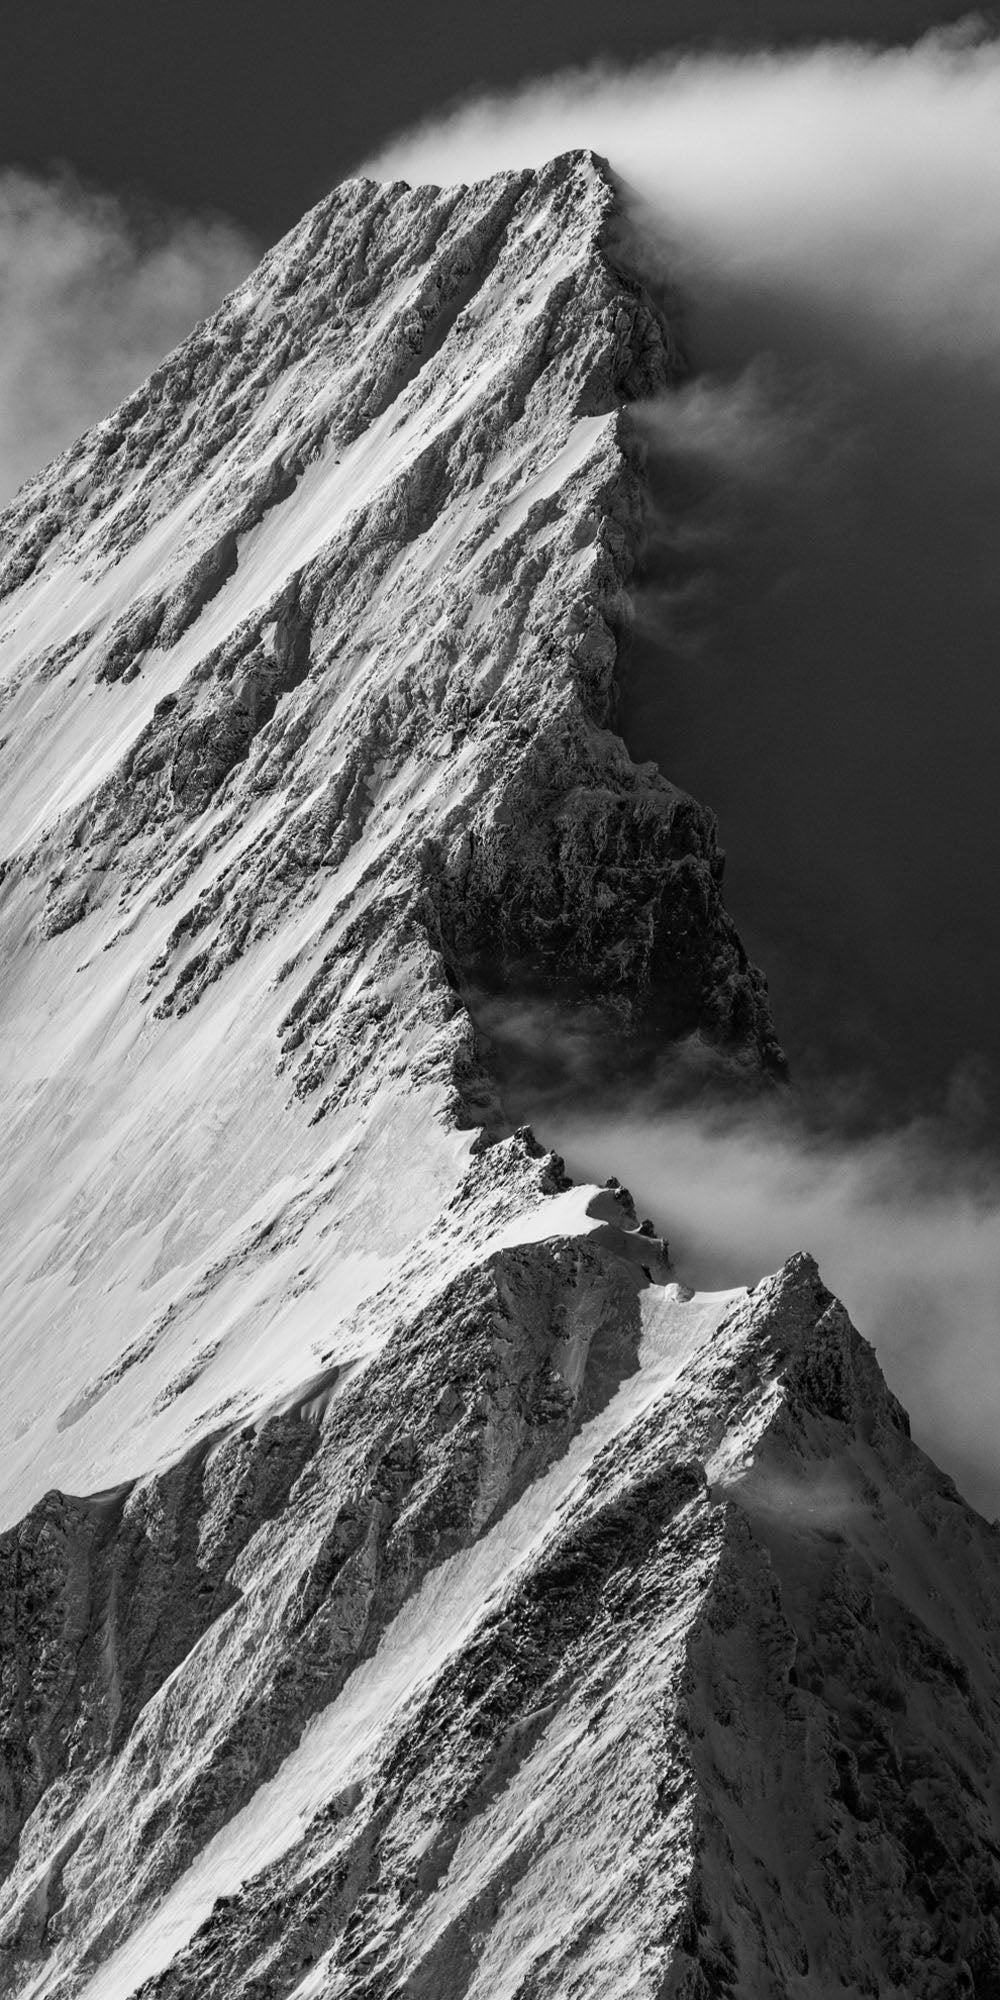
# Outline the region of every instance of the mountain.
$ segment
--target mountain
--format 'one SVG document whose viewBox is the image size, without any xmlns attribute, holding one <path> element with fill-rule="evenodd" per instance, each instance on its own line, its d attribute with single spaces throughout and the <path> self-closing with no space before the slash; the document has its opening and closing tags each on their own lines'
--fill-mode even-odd
<svg viewBox="0 0 1000 2000">
<path fill-rule="evenodd" d="M 0 988 L 4 1057 L 0 1775 L 0 1991 L 11 1996 L 450 1996 L 1000 1995 L 1000 1824 L 996 1782 L 999 1538 L 919 1451 L 871 1353 L 804 1255 L 748 1292 L 690 1294 L 620 1181 L 580 1188 L 506 1109 L 490 1022 L 543 1000 L 549 1023 L 600 1022 L 604 1045 L 760 1089 L 783 1073 L 765 988 L 725 913 L 714 815 L 626 751 L 613 726 L 647 510 L 642 445 L 628 405 L 671 390 L 688 369 L 672 303 L 644 268 L 609 169 L 583 152 L 465 189 L 348 182 L 315 210 L 125 405 L 30 484 L 3 517 Z"/>
</svg>

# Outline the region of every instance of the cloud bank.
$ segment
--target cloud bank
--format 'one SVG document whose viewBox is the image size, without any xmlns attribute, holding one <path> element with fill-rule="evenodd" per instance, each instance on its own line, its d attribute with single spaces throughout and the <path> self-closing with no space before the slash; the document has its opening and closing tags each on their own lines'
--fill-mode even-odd
<svg viewBox="0 0 1000 2000">
<path fill-rule="evenodd" d="M 602 67 L 553 77 L 506 96 L 478 100 L 391 143 L 366 169 L 379 177 L 452 182 L 542 161 L 570 147 L 587 146 L 605 154 L 664 229 L 689 282 L 743 276 L 762 286 L 775 283 L 854 330 L 861 314 L 885 326 L 910 349 L 945 346 L 948 352 L 997 359 L 996 302 L 1000 277 L 1000 148 L 1000 43 L 953 34 L 928 37 L 911 49 L 882 51 L 832 45 L 791 53 L 667 58 L 628 72 Z"/>
<path fill-rule="evenodd" d="M 260 253 L 248 236 L 226 219 L 183 216 L 85 187 L 67 174 L 46 179 L 8 167 L 0 177 L 0 505 L 20 483 L 126 396 L 180 339 L 246 275 Z"/>
<path fill-rule="evenodd" d="M 641 1086 L 591 1022 L 546 1022 L 535 1062 L 530 1008 L 486 1009 L 512 1108 L 589 1179 L 615 1169 L 671 1238 L 682 1274 L 699 1286 L 751 1282 L 800 1247 L 812 1249 L 913 1412 L 918 1435 L 990 1513 L 999 1508 L 1000 1160 L 1000 811 L 1000 697 L 995 666 L 1000 590 L 1000 44 L 969 29 L 895 50 L 830 45 L 784 54 L 672 57 L 636 70 L 589 69 L 471 105 L 392 144 L 370 167 L 380 175 L 447 182 L 532 163 L 579 145 L 604 153 L 626 185 L 644 246 L 683 298 L 694 378 L 637 418 L 646 436 L 656 506 L 631 663 L 622 668 L 622 729 L 630 746 L 718 810 L 729 857 L 727 900 L 767 976 L 798 1086 L 796 1101 L 739 1113 L 678 1108 L 676 1093 Z"/>
</svg>

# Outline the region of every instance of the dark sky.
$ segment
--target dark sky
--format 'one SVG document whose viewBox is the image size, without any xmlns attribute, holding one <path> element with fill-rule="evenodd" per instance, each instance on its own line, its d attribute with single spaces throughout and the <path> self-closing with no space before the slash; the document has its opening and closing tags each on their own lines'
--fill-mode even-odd
<svg viewBox="0 0 1000 2000">
<path fill-rule="evenodd" d="M 206 0 L 6 0 L 0 74 L 0 160 L 40 169 L 59 159 L 103 185 L 134 184 L 182 206 L 223 208 L 269 240 L 279 234 L 382 139 L 456 96 L 604 55 L 631 61 L 678 42 L 792 40 L 837 35 L 909 40 L 932 24 L 961 18 L 968 6 L 921 0 L 613 0 L 548 0 L 486 8 L 467 0 L 365 0 L 353 6 L 298 0 L 268 6 Z"/>
<path fill-rule="evenodd" d="M 706 472 L 704 464 L 653 451 L 653 479 L 666 527 L 648 565 L 652 619 L 641 616 L 632 665 L 625 677 L 621 727 L 634 757 L 654 757 L 672 778 L 718 809 L 728 856 L 726 899 L 747 945 L 766 972 L 797 1082 L 837 1079 L 835 1111 L 868 1122 L 945 1112 L 967 1131 L 1000 1144 L 1000 977 L 997 636 L 1000 620 L 998 572 L 1000 381 L 995 367 L 907 353 L 898 341 L 873 338 L 871 327 L 812 323 L 780 296 L 771 301 L 724 287 L 691 316 L 699 357 L 724 383 L 763 350 L 771 357 L 777 392 L 793 410 L 796 372 L 821 360 L 836 368 L 837 413 L 830 426 L 851 445 L 828 476 L 814 477 L 808 461 L 767 488 Z M 692 604 L 679 646 L 671 604 Z M 828 446 L 821 437 L 809 447 L 819 465 Z M 715 533 L 691 534 L 699 520 Z"/>
</svg>

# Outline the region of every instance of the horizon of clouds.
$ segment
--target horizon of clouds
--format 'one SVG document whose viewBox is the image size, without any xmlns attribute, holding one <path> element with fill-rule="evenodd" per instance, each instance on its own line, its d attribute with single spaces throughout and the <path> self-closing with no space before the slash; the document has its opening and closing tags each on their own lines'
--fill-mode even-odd
<svg viewBox="0 0 1000 2000">
<path fill-rule="evenodd" d="M 145 200 L 88 186 L 65 169 L 44 177 L 13 166 L 0 169 L 0 507 L 22 483 L 124 399 L 181 339 L 243 279 L 261 254 L 250 235 L 227 217 L 188 215 Z"/>
</svg>

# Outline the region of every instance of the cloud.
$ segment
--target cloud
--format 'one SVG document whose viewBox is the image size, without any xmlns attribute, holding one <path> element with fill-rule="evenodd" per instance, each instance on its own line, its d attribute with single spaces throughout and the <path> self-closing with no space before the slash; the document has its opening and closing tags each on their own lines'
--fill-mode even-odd
<svg viewBox="0 0 1000 2000">
<path fill-rule="evenodd" d="M 1000 609 L 1000 463 L 1000 45 L 972 25 L 901 49 L 830 45 L 779 53 L 670 56 L 636 69 L 589 68 L 469 105 L 387 147 L 372 170 L 412 178 L 464 179 L 584 144 L 606 154 L 626 184 L 648 263 L 663 266 L 681 297 L 696 379 L 638 417 L 649 439 L 656 514 L 637 604 L 637 646 L 622 673 L 622 732 L 636 757 L 649 757 L 718 812 L 730 860 L 726 896 L 771 985 L 778 1022 L 799 1079 L 850 1074 L 877 1121 L 941 1108 L 957 1071 L 976 1069 L 1000 1141 L 1000 916 L 1000 816 L 995 809 L 1000 714 L 994 643 Z"/>
<path fill-rule="evenodd" d="M 828 1285 L 842 1298 L 861 1334 L 873 1342 L 890 1385 L 911 1413 L 916 1441 L 952 1474 L 973 1503 L 991 1516 L 1000 1512 L 1000 1372 L 996 1364 L 1000 1317 L 1000 1160 L 976 1143 L 982 1112 L 980 1081 L 973 1070 L 957 1073 L 944 1111 L 875 1131 L 851 1131 L 857 1112 L 853 1080 L 825 1077 L 822 1091 L 713 1097 L 711 1056 L 696 1040 L 679 1049 L 658 1047 L 651 1035 L 632 1048 L 601 1009 L 535 996 L 479 991 L 467 996 L 513 1123 L 530 1123 L 541 1141 L 561 1154 L 575 1180 L 603 1182 L 613 1171 L 668 1242 L 677 1276 L 700 1291 L 751 1285 L 799 1250 L 811 1250 Z"/>
<path fill-rule="evenodd" d="M 699 1065 L 644 1050 L 631 1062 L 606 1021 L 505 996 L 477 1009 L 494 1043 L 512 1117 L 531 1122 L 582 1179 L 618 1172 L 671 1242 L 681 1275 L 700 1288 L 751 1282 L 801 1248 L 811 1249 L 913 1414 L 916 1435 L 988 1513 L 999 1509 L 1000 1334 L 1000 864 L 997 532 L 1000 528 L 1000 43 L 938 36 L 909 49 L 816 48 L 793 53 L 668 59 L 635 71 L 589 70 L 469 107 L 395 144 L 378 168 L 407 178 L 464 179 L 584 144 L 606 155 L 627 186 L 646 257 L 682 296 L 694 376 L 636 418 L 648 444 L 654 511 L 631 660 L 621 666 L 622 730 L 630 747 L 717 809 L 728 854 L 727 902 L 770 980 L 777 1024 L 791 1057 L 796 1094 L 737 1109 L 708 1105 Z"/>
<path fill-rule="evenodd" d="M 243 278 L 260 253 L 246 234 L 224 217 L 189 217 L 83 186 L 67 173 L 45 179 L 10 167 L 0 173 L 0 504 L 20 483 L 128 394 L 175 344 Z"/>
<path fill-rule="evenodd" d="M 950 352 L 996 357 L 995 303 L 1000 275 L 1000 147 L 1000 44 L 967 36 L 938 34 L 910 48 L 881 51 L 839 44 L 790 53 L 671 57 L 631 70 L 598 67 L 557 76 L 506 96 L 478 100 L 395 141 L 368 166 L 378 176 L 449 182 L 542 161 L 565 149 L 585 145 L 605 154 L 658 224 L 667 229 L 688 279 L 750 275 L 758 285 L 775 281 L 853 325 L 862 313 L 884 322 L 907 345 L 945 344 Z"/>
<path fill-rule="evenodd" d="M 1000 1508 L 996 1439 L 1000 1430 L 1000 1375 L 996 1363 L 1000 1310 L 1000 1184 L 995 1171 L 949 1149 L 941 1134 L 918 1125 L 849 1142 L 808 1134 L 777 1106 L 742 1115 L 644 1117 L 635 1104 L 598 1121 L 568 1110 L 553 1129 L 542 1122 L 539 1136 L 557 1143 L 578 1177 L 603 1179 L 612 1169 L 627 1183 L 639 1207 L 668 1235 L 681 1279 L 702 1290 L 755 1282 L 799 1248 L 813 1251 L 827 1284 L 842 1298 L 860 1331 L 873 1342 L 890 1385 L 910 1409 L 916 1440 L 956 1477 L 968 1497 L 991 1516 Z"/>
</svg>

